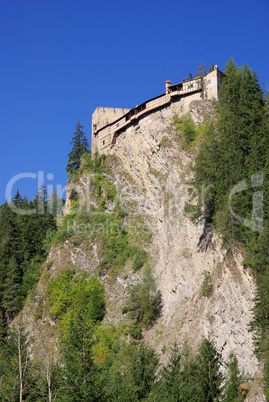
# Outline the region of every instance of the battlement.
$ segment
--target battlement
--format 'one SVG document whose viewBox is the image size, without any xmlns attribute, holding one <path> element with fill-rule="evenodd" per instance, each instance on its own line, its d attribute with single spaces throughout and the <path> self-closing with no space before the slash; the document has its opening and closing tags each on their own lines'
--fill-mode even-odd
<svg viewBox="0 0 269 402">
<path fill-rule="evenodd" d="M 168 79 L 165 84 L 165 93 L 151 99 L 132 109 L 97 107 L 92 116 L 92 151 L 98 150 L 98 152 L 108 154 L 111 148 L 115 143 L 118 136 L 130 126 L 134 124 L 145 115 L 164 107 L 168 107 L 173 103 L 182 115 L 182 110 L 186 112 L 189 105 L 193 100 L 212 99 L 218 99 L 219 88 L 224 74 L 215 66 L 213 71 L 202 77 L 198 76 L 191 80 L 182 82 L 178 84 L 171 85 L 171 83 Z"/>
</svg>

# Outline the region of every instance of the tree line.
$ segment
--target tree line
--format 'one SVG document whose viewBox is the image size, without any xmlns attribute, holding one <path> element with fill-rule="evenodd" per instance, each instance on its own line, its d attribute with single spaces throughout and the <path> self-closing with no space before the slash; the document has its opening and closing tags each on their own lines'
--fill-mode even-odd
<svg viewBox="0 0 269 402">
<path fill-rule="evenodd" d="M 81 277 L 79 288 L 82 296 L 76 300 L 76 308 L 66 324 L 64 332 L 60 333 L 60 341 L 56 344 L 50 344 L 48 337 L 51 335 L 47 326 L 41 328 L 36 350 L 32 347 L 30 334 L 26 332 L 23 324 L 19 321 L 6 333 L 1 332 L 0 345 L 0 396 L 3 401 L 118 401 L 167 401 L 171 402 L 182 401 L 218 401 L 235 402 L 243 401 L 245 395 L 241 393 L 240 385 L 247 377 L 239 370 L 237 358 L 231 354 L 226 365 L 226 376 L 219 370 L 224 363 L 212 340 L 206 338 L 202 339 L 195 354 L 186 342 L 181 348 L 175 342 L 172 347 L 166 364 L 160 364 L 160 356 L 145 342 L 132 340 L 128 343 L 117 328 L 100 326 L 104 314 L 103 293 L 102 286 L 95 278 L 89 286 Z M 35 352 L 35 360 L 30 356 Z"/>
<path fill-rule="evenodd" d="M 0 208 L 0 317 L 3 326 L 9 324 L 21 309 L 28 293 L 37 282 L 41 274 L 40 265 L 45 259 L 50 247 L 52 238 L 57 229 L 55 216 L 63 206 L 63 201 L 59 199 L 55 191 L 48 197 L 45 186 L 42 185 L 33 200 L 29 201 L 26 197 L 22 197 L 18 190 L 10 203 L 5 202 Z M 42 205 L 42 214 L 39 210 Z"/>
<path fill-rule="evenodd" d="M 253 311 L 254 317 L 251 326 L 254 335 L 255 351 L 260 360 L 265 360 L 264 378 L 266 396 L 269 401 L 269 320 L 268 316 L 269 298 L 269 260 L 268 256 L 269 244 L 269 152 L 269 94 L 264 95 L 256 72 L 251 70 L 247 64 L 239 68 L 231 58 L 225 68 L 225 74 L 220 88 L 219 99 L 216 110 L 217 116 L 217 121 L 212 123 L 201 145 L 195 161 L 193 186 L 200 190 L 201 197 L 194 210 L 192 210 L 194 220 L 204 219 L 205 225 L 213 224 L 215 228 L 222 236 L 224 246 L 228 253 L 243 246 L 245 253 L 244 264 L 251 267 L 254 272 L 257 288 Z"/>
</svg>

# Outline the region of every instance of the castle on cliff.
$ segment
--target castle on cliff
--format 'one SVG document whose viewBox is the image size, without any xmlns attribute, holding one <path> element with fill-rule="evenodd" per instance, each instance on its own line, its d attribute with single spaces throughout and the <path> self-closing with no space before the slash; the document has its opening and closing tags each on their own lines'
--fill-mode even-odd
<svg viewBox="0 0 269 402">
<path fill-rule="evenodd" d="M 224 74 L 215 65 L 214 69 L 205 76 L 198 76 L 191 80 L 181 82 L 181 83 L 172 85 L 168 79 L 165 83 L 165 93 L 148 100 L 132 109 L 120 108 L 97 107 L 92 116 L 92 151 L 96 150 L 100 153 L 109 154 L 111 148 L 117 142 L 117 137 L 131 126 L 135 125 L 141 119 L 145 116 L 163 108 L 172 107 L 177 114 L 181 115 L 188 112 L 190 103 L 194 101 L 206 99 L 218 99 L 219 88 Z"/>
</svg>

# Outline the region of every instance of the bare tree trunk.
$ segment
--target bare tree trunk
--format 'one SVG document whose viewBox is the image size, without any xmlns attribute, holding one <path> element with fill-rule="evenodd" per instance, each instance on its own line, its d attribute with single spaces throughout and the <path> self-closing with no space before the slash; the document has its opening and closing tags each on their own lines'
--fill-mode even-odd
<svg viewBox="0 0 269 402">
<path fill-rule="evenodd" d="M 17 328 L 16 333 L 17 331 L 17 336 L 18 352 L 19 368 L 20 386 L 20 402 L 22 402 L 23 385 L 23 381 L 22 364 L 21 347 L 21 333 L 19 328 Z"/>
<path fill-rule="evenodd" d="M 50 364 L 50 363 L 48 360 L 47 362 L 46 378 L 47 380 L 48 392 L 49 402 L 53 401 L 52 400 L 52 397 L 51 382 Z"/>
</svg>

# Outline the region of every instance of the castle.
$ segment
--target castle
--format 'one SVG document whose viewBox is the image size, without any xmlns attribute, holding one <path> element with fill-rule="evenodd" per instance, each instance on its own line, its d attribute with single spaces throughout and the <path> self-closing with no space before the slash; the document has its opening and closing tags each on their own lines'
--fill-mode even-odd
<svg viewBox="0 0 269 402">
<path fill-rule="evenodd" d="M 181 115 L 188 112 L 190 103 L 194 101 L 205 99 L 218 99 L 219 87 L 223 77 L 223 74 L 215 64 L 214 70 L 203 76 L 198 76 L 191 80 L 181 82 L 181 83 L 172 85 L 168 79 L 165 83 L 165 93 L 146 101 L 132 109 L 120 108 L 97 107 L 92 116 L 92 151 L 96 150 L 100 153 L 109 154 L 111 148 L 116 143 L 117 137 L 131 126 L 136 124 L 144 116 L 167 107 L 173 107 L 176 114 Z"/>
</svg>

